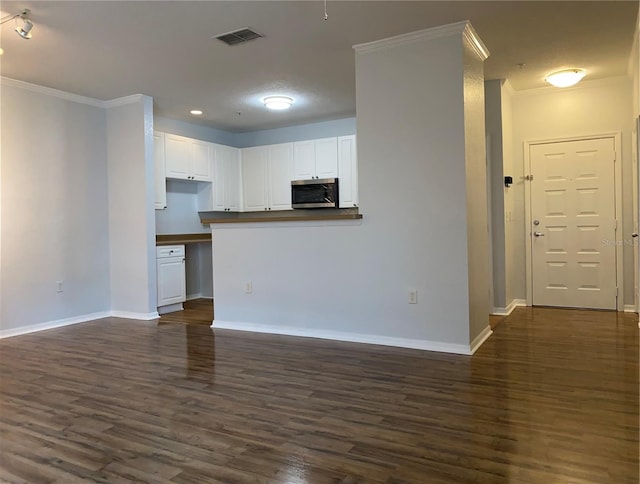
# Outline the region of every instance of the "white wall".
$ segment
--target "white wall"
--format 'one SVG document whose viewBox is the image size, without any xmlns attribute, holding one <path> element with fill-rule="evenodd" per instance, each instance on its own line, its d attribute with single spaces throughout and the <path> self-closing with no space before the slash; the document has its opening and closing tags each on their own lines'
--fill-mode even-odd
<svg viewBox="0 0 640 484">
<path fill-rule="evenodd" d="M 489 247 L 488 206 L 485 125 L 484 81 L 483 66 L 484 56 L 480 58 L 471 41 L 464 36 L 463 50 L 464 68 L 464 135 L 466 186 L 465 192 L 466 204 L 467 253 L 468 267 L 469 321 L 470 341 L 474 340 L 488 326 L 488 317 L 491 307 L 489 295 L 489 262 L 491 258 Z"/>
<path fill-rule="evenodd" d="M 504 206 L 504 211 L 502 215 L 504 219 L 505 237 L 504 245 L 505 255 L 505 298 L 507 309 L 517 298 L 517 285 L 521 274 L 517 272 L 520 266 L 516 259 L 515 225 L 519 215 L 515 212 L 514 205 L 515 194 L 517 190 L 517 183 L 520 182 L 514 167 L 513 122 L 513 108 L 512 104 L 513 90 L 508 80 L 502 83 L 501 92 L 502 142 L 503 146 L 502 151 L 503 155 L 502 168 L 504 176 L 512 176 L 513 180 L 512 186 L 508 188 L 503 186 Z"/>
<path fill-rule="evenodd" d="M 427 343 L 444 343 L 447 350 L 468 349 L 470 341 L 467 248 L 467 215 L 465 191 L 465 160 L 462 41 L 459 34 L 356 55 L 356 78 L 358 151 L 361 223 L 314 224 L 310 223 L 213 225 L 214 288 L 216 325 L 289 332 L 293 329 L 334 337 L 338 334 L 363 335 L 391 340 L 436 349 Z M 408 290 L 413 288 L 418 290 L 418 305 L 407 304 Z M 253 294 L 245 294 L 243 290 L 246 281 L 253 281 Z"/>
<path fill-rule="evenodd" d="M 514 182 L 514 227 L 513 273 L 520 276 L 514 281 L 514 298 L 526 298 L 525 269 L 524 183 L 521 178 L 524 174 L 523 141 L 528 141 L 618 132 L 622 132 L 622 156 L 623 206 L 622 223 L 623 239 L 630 240 L 632 229 L 631 140 L 632 124 L 632 82 L 626 77 L 594 81 L 584 81 L 575 87 L 566 89 L 548 88 L 517 92 L 513 98 Z M 633 304 L 633 253 L 631 245 L 625 245 L 624 250 L 624 304 Z"/>
<path fill-rule="evenodd" d="M 105 109 L 83 103 L 71 101 L 23 87 L 3 79 L 1 111 L 2 193 L 1 205 L 2 217 L 1 243 L 2 311 L 0 318 L 0 329 L 4 331 L 52 321 L 108 311 L 110 307 L 106 132 Z M 62 279 L 64 292 L 57 293 L 56 283 Z"/>
<path fill-rule="evenodd" d="M 107 134 L 109 209 L 109 245 L 111 257 L 111 309 L 126 317 L 151 318 L 155 316 L 157 296 L 155 266 L 155 221 L 153 205 L 154 196 L 153 161 L 153 124 L 152 99 L 146 96 L 134 96 L 125 104 L 120 103 L 107 109 Z"/>
<path fill-rule="evenodd" d="M 202 225 L 198 213 L 197 198 L 199 182 L 169 179 L 167 182 L 167 208 L 163 210 L 155 210 L 156 230 L 157 234 L 178 234 L 201 233 L 207 233 L 211 230 L 208 225 Z"/>
<path fill-rule="evenodd" d="M 491 205 L 492 265 L 493 297 L 492 303 L 494 308 L 506 308 L 506 284 L 505 225 L 504 208 L 505 190 L 503 180 L 503 132 L 502 105 L 502 88 L 503 80 L 485 81 L 485 128 L 489 145 L 488 149 L 489 161 L 489 175 L 491 179 Z"/>
</svg>

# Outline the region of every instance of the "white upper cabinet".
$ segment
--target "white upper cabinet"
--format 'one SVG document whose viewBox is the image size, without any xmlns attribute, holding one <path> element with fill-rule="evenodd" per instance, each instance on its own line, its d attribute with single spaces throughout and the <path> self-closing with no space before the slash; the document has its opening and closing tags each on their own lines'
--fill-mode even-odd
<svg viewBox="0 0 640 484">
<path fill-rule="evenodd" d="M 163 132 L 154 132 L 154 163 L 155 195 L 154 207 L 158 210 L 165 209 L 167 204 L 165 169 L 165 137 Z"/>
<path fill-rule="evenodd" d="M 268 210 L 289 210 L 292 208 L 291 203 L 291 185 L 293 165 L 293 143 L 286 143 L 284 144 L 274 145 L 268 146 L 268 175 L 267 182 Z"/>
<path fill-rule="evenodd" d="M 357 166 L 356 137 L 354 134 L 349 136 L 343 136 L 338 138 L 338 154 L 339 176 L 339 204 L 340 208 L 348 208 L 357 207 L 359 203 L 358 198 L 358 179 Z"/>
<path fill-rule="evenodd" d="M 246 148 L 241 150 L 242 164 L 243 205 L 244 211 L 257 211 L 267 209 L 267 176 L 268 154 L 267 147 L 263 146 Z"/>
<path fill-rule="evenodd" d="M 199 181 L 212 181 L 212 168 L 213 147 L 211 143 L 195 140 L 190 140 L 190 150 L 191 172 L 192 179 Z"/>
<path fill-rule="evenodd" d="M 291 210 L 291 179 L 293 167 L 293 143 L 282 144 L 247 148 L 242 150 L 243 206 L 245 211 L 278 210 Z"/>
<path fill-rule="evenodd" d="M 303 141 L 294 143 L 294 157 L 293 179 L 296 180 L 326 178 L 333 178 L 338 176 L 338 166 L 337 137 L 314 140 Z"/>
<path fill-rule="evenodd" d="M 236 148 L 220 145 L 213 145 L 214 158 L 213 169 L 214 170 L 213 179 L 212 211 L 240 211 L 241 188 L 240 181 L 241 166 L 240 163 L 240 150 Z"/>
<path fill-rule="evenodd" d="M 211 182 L 213 166 L 212 160 L 213 156 L 213 145 L 206 142 L 171 134 L 165 133 L 165 155 L 166 177 L 170 178 Z"/>
</svg>

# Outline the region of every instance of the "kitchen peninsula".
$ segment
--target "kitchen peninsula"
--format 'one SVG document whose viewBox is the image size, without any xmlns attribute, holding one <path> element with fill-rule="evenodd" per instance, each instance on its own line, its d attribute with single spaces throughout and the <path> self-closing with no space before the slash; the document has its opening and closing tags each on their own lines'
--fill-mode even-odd
<svg viewBox="0 0 640 484">
<path fill-rule="evenodd" d="M 334 208 L 312 209 L 305 209 L 270 211 L 236 212 L 214 211 L 199 212 L 200 219 L 202 224 L 237 223 L 272 222 L 320 221 L 345 220 L 359 220 L 364 218 L 357 208 L 332 209 Z"/>
</svg>

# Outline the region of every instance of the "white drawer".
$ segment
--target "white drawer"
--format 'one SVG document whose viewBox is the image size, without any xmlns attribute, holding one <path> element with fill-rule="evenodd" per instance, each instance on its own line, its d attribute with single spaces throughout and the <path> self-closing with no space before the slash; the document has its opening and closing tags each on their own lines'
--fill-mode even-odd
<svg viewBox="0 0 640 484">
<path fill-rule="evenodd" d="M 172 245 L 168 246 L 156 246 L 156 258 L 159 259 L 171 257 L 184 257 L 185 253 L 185 245 Z"/>
</svg>

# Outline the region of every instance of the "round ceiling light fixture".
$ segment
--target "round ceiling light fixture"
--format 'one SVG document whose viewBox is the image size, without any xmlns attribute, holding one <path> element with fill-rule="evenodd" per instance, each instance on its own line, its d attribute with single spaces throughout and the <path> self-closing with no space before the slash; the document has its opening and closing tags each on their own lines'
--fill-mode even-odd
<svg viewBox="0 0 640 484">
<path fill-rule="evenodd" d="M 268 96 L 263 99 L 263 103 L 268 109 L 275 110 L 285 110 L 290 108 L 293 103 L 293 98 L 286 96 Z"/>
<path fill-rule="evenodd" d="M 203 111 L 198 109 L 192 109 L 191 111 L 190 109 L 190 114 L 196 116 L 201 116 L 203 113 Z"/>
<path fill-rule="evenodd" d="M 587 73 L 582 69 L 566 69 L 549 74 L 544 80 L 555 87 L 569 87 L 574 85 L 578 83 Z"/>
</svg>

